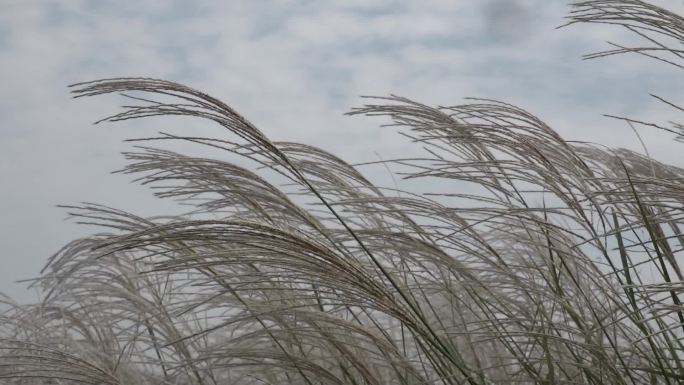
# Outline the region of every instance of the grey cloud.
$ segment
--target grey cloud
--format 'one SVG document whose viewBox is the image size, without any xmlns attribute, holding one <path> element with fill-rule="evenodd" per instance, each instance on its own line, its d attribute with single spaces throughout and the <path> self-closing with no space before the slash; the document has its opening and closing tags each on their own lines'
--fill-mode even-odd
<svg viewBox="0 0 684 385">
<path fill-rule="evenodd" d="M 484 4 L 482 14 L 484 25 L 490 36 L 495 40 L 506 42 L 518 40 L 527 37 L 532 30 L 535 17 L 535 8 L 529 2 L 522 0 L 487 0 Z"/>
<path fill-rule="evenodd" d="M 508 43 L 530 38 L 535 33 L 539 33 L 535 29 L 541 24 L 545 24 L 550 21 L 556 25 L 560 25 L 562 21 L 560 17 L 549 20 L 549 16 L 559 16 L 558 11 L 565 12 L 568 6 L 561 1 L 535 0 L 486 0 L 481 3 L 481 15 L 484 29 L 490 38 L 503 43 Z"/>
</svg>

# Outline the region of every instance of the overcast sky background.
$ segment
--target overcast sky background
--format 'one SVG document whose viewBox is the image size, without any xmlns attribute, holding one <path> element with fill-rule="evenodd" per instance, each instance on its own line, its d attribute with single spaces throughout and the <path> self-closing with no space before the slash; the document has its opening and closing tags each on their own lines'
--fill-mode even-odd
<svg viewBox="0 0 684 385">
<path fill-rule="evenodd" d="M 132 176 L 108 174 L 125 164 L 120 152 L 130 148 L 124 138 L 151 136 L 161 129 L 181 134 L 222 135 L 222 130 L 190 120 L 161 119 L 92 126 L 92 122 L 115 111 L 125 101 L 116 97 L 71 100 L 66 85 L 74 82 L 120 76 L 148 76 L 182 82 L 218 97 L 234 107 L 275 140 L 299 141 L 319 146 L 353 163 L 401 155 L 408 144 L 391 130 L 378 128 L 379 120 L 342 115 L 363 102 L 358 95 L 403 95 L 428 104 L 459 104 L 468 96 L 493 98 L 516 104 L 538 115 L 567 139 L 586 140 L 642 151 L 636 137 L 624 123 L 601 117 L 603 112 L 662 123 L 680 118 L 676 112 L 647 96 L 651 92 L 683 104 L 681 71 L 634 55 L 584 62 L 580 55 L 607 48 L 605 40 L 628 42 L 628 35 L 615 28 L 579 26 L 555 30 L 569 10 L 564 0 L 359 0 L 114 1 L 0 0 L 0 254 L 0 291 L 24 302 L 35 297 L 13 281 L 36 276 L 47 258 L 70 240 L 94 230 L 74 224 L 56 204 L 75 204 L 82 201 L 101 203 L 145 215 L 163 213 L 171 203 L 157 203 L 148 190 L 131 183 Z M 668 135 L 641 128 L 642 135 L 652 155 L 659 160 L 684 166 L 680 148 Z M 678 12 L 684 11 L 681 1 L 656 1 Z"/>
</svg>

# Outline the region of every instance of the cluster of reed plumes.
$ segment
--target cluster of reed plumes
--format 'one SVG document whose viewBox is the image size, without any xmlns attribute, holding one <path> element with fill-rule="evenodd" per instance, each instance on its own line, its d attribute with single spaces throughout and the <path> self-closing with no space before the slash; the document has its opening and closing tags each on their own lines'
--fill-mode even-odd
<svg viewBox="0 0 684 385">
<path fill-rule="evenodd" d="M 186 115 L 212 120 L 227 130 L 226 139 L 168 135 L 138 140 L 136 151 L 124 154 L 130 162 L 123 172 L 137 175 L 142 183 L 152 185 L 159 197 L 179 199 L 191 207 L 184 216 L 148 218 L 90 203 L 68 210 L 82 222 L 100 225 L 107 232 L 74 241 L 53 256 L 37 283 L 44 291 L 42 303 L 10 306 L 0 320 L 0 383 L 25 384 L 362 384 L 684 384 L 684 310 L 680 297 L 684 285 L 678 259 L 683 255 L 684 171 L 633 152 L 568 142 L 530 113 L 506 103 L 473 99 L 468 105 L 434 108 L 400 97 L 379 98 L 349 114 L 383 116 L 425 149 L 424 157 L 391 161 L 404 178 L 423 178 L 430 187 L 451 186 L 432 195 L 377 187 L 346 162 L 320 149 L 297 143 L 269 141 L 258 129 L 223 102 L 188 87 L 162 80 L 127 78 L 74 84 L 75 97 L 126 92 L 137 104 L 104 120 L 117 121 L 160 115 Z M 594 56 L 634 51 L 677 65 L 684 52 L 667 46 L 665 41 L 684 42 L 684 18 L 637 0 L 597 0 L 576 3 L 569 22 L 616 23 L 643 37 L 649 46 L 617 49 Z M 241 158 L 246 166 L 146 146 L 151 141 L 186 141 Z M 168 101 L 152 101 L 149 93 Z"/>
</svg>

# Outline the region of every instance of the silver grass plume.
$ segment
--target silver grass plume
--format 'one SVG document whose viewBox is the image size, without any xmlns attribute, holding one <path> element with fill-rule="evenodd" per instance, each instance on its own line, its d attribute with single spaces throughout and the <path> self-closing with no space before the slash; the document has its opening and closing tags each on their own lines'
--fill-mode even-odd
<svg viewBox="0 0 684 385">
<path fill-rule="evenodd" d="M 120 172 L 135 174 L 138 182 L 152 186 L 157 197 L 177 199 L 191 208 L 181 216 L 149 218 L 91 203 L 66 207 L 80 222 L 99 225 L 103 232 L 70 243 L 50 258 L 36 285 L 44 290 L 41 303 L 20 306 L 4 299 L 9 309 L 0 316 L 0 382 L 11 384 L 467 384 L 677 384 L 684 383 L 682 281 L 684 170 L 626 150 L 566 141 L 530 112 L 500 101 L 471 99 L 467 104 L 435 108 L 398 96 L 372 98 L 350 115 L 380 116 L 426 150 L 424 157 L 389 161 L 404 177 L 464 187 L 422 194 L 377 187 L 354 166 L 321 149 L 298 143 L 274 142 L 222 101 L 178 83 L 146 78 L 114 78 L 72 85 L 75 98 L 122 92 L 136 103 L 101 121 L 113 122 L 155 116 L 181 115 L 211 120 L 227 130 L 224 138 L 170 135 L 134 140 L 135 150 L 124 154 L 130 164 Z M 638 0 L 596 0 L 575 3 L 568 23 L 616 23 L 644 39 L 646 46 L 630 48 L 613 43 L 615 49 L 586 57 L 591 58 L 633 52 L 681 67 L 684 18 Z M 250 167 L 215 159 L 186 156 L 152 145 L 180 140 L 241 157 Z M 681 126 L 651 125 L 680 135 Z M 630 124 L 646 123 L 624 118 Z"/>
</svg>

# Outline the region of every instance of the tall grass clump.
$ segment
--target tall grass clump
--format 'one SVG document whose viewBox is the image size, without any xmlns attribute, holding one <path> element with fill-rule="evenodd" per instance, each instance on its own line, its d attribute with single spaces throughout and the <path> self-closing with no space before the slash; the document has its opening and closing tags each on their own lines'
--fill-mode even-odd
<svg viewBox="0 0 684 385">
<path fill-rule="evenodd" d="M 219 138 L 167 135 L 137 140 L 124 173 L 135 174 L 139 182 L 153 187 L 157 197 L 180 200 L 190 208 L 181 216 L 146 218 L 98 204 L 68 206 L 69 213 L 83 222 L 100 226 L 103 232 L 68 244 L 51 258 L 35 285 L 43 290 L 42 302 L 31 305 L 10 305 L 0 321 L 0 384 L 349 384 L 354 385 L 407 384 L 684 384 L 684 285 L 679 261 L 684 243 L 684 171 L 631 151 L 566 141 L 531 113 L 512 105 L 492 100 L 468 100 L 468 104 L 435 108 L 401 97 L 372 98 L 349 115 L 380 116 L 425 149 L 423 157 L 389 161 L 403 178 L 423 180 L 435 193 L 421 194 L 376 186 L 351 165 L 324 150 L 300 143 L 274 142 L 228 105 L 210 96 L 177 83 L 145 78 L 116 78 L 72 85 L 75 98 L 123 92 L 136 104 L 102 120 L 113 122 L 155 116 L 181 115 L 211 120 L 226 130 Z M 678 66 L 684 65 L 684 18 L 639 0 L 594 0 L 575 3 L 568 23 L 603 23 L 620 25 L 643 39 L 645 47 L 616 47 L 588 58 L 635 52 Z M 182 155 L 151 144 L 190 142 L 242 159 L 239 165 L 221 160 Z M 681 128 L 657 126 L 677 134 Z"/>
</svg>

